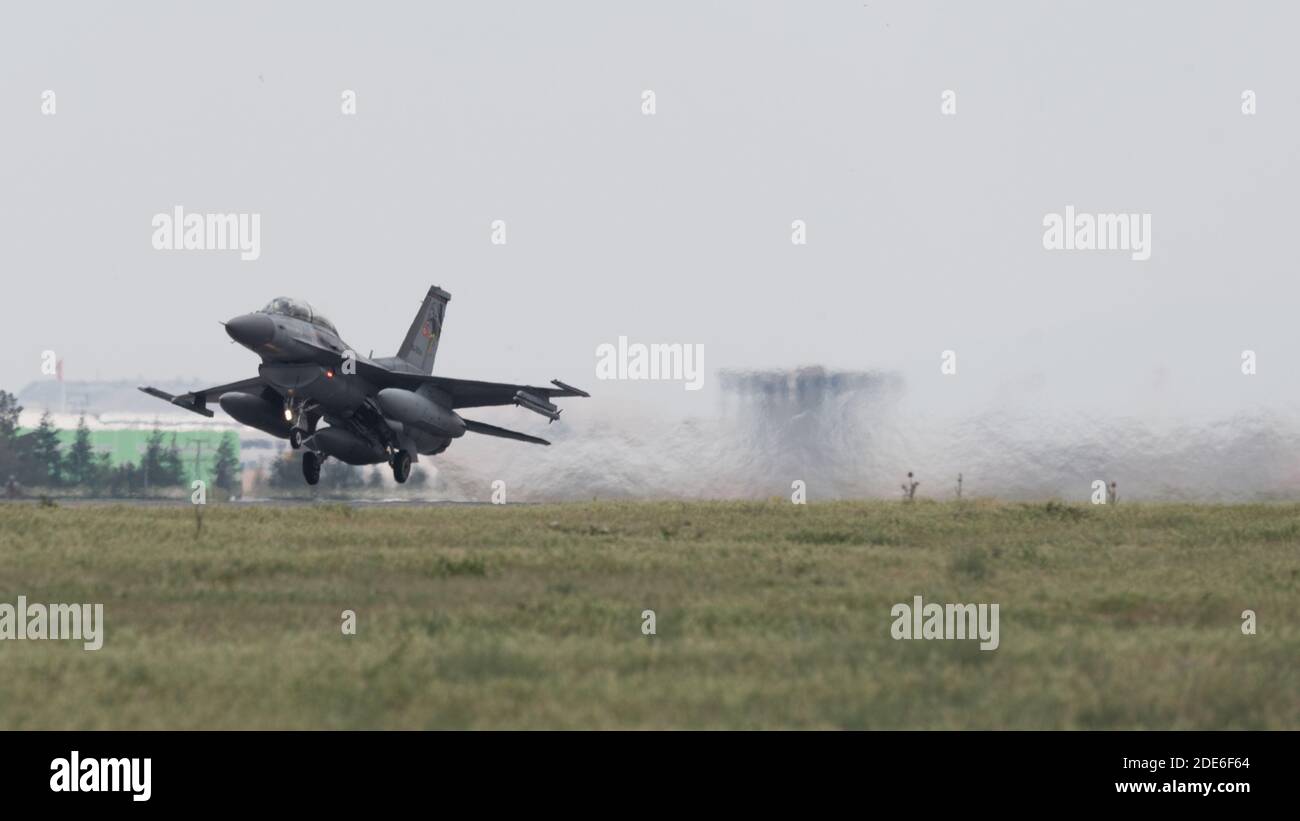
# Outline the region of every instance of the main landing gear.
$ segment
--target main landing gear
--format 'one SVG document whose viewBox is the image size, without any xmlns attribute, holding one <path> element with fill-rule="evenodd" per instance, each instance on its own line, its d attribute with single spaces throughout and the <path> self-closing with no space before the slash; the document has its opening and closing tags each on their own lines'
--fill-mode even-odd
<svg viewBox="0 0 1300 821">
<path fill-rule="evenodd" d="M 321 460 L 318 454 L 314 451 L 308 450 L 303 455 L 302 463 L 303 475 L 308 485 L 317 485 L 320 479 L 321 465 Z"/>
<path fill-rule="evenodd" d="M 392 455 L 391 464 L 395 481 L 400 484 L 405 482 L 409 476 L 411 468 L 411 457 L 405 450 L 398 450 Z"/>
</svg>

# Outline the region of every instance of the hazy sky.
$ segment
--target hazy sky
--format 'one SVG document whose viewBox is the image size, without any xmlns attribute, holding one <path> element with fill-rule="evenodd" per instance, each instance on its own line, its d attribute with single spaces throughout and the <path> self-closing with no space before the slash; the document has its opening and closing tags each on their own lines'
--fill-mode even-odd
<svg viewBox="0 0 1300 821">
<path fill-rule="evenodd" d="M 538 383 L 555 376 L 605 395 L 686 411 L 713 406 L 712 390 L 689 393 L 677 385 L 595 383 L 595 346 L 616 340 L 704 343 L 706 368 L 822 365 L 901 371 L 912 395 L 938 408 L 1014 402 L 1050 409 L 1103 406 L 1119 414 L 1222 412 L 1300 401 L 1300 284 L 1296 232 L 1300 139 L 1300 5 L 1262 2 L 858 2 L 712 3 L 5 3 L 0 16 L 0 246 L 3 250 L 0 386 L 14 391 L 38 377 L 42 350 L 56 350 L 70 379 L 194 377 L 207 384 L 252 376 L 256 358 L 229 342 L 217 323 L 285 293 L 311 300 L 361 352 L 393 353 L 430 283 L 452 292 L 436 373 Z M 1152 259 L 1136 263 L 1124 252 L 1044 251 L 1042 217 L 1070 205 L 1081 211 L 1151 214 Z M 261 214 L 261 259 L 245 263 L 236 252 L 154 251 L 151 218 L 178 205 L 190 211 Z M 1258 375 L 1240 374 L 1242 350 L 1258 352 Z M 941 351 L 957 352 L 957 376 L 940 374 Z M 342 90 L 357 92 L 356 116 L 340 113 Z M 508 244 L 492 245 L 490 224 L 506 220 Z M 807 221 L 807 245 L 790 243 L 794 219 Z M 940 113 L 943 90 L 956 91 L 957 115 Z M 1257 115 L 1242 115 L 1242 93 L 1257 94 Z M 41 114 L 44 90 L 56 92 L 56 115 Z M 656 114 L 642 114 L 643 90 L 656 92 Z"/>
</svg>

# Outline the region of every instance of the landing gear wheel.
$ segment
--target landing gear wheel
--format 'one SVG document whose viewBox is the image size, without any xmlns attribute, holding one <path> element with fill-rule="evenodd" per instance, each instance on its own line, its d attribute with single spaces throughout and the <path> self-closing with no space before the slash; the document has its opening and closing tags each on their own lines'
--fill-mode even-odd
<svg viewBox="0 0 1300 821">
<path fill-rule="evenodd" d="M 303 441 L 303 431 L 299 428 L 295 427 L 290 430 L 289 437 L 289 442 L 292 449 L 297 450 L 301 448 Z"/>
<path fill-rule="evenodd" d="M 313 451 L 308 451 L 303 454 L 302 466 L 304 477 L 308 485 L 315 485 L 319 483 L 321 468 L 321 462 L 319 456 Z"/>
<path fill-rule="evenodd" d="M 404 483 L 409 476 L 411 468 L 411 459 L 409 454 L 405 451 L 397 451 L 394 455 L 392 462 L 392 466 L 394 478 L 397 483 Z"/>
</svg>

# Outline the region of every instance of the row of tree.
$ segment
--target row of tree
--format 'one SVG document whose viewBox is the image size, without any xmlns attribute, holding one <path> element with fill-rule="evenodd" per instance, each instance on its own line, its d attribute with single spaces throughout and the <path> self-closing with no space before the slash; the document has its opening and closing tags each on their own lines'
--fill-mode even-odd
<svg viewBox="0 0 1300 821">
<path fill-rule="evenodd" d="M 139 495 L 183 485 L 186 476 L 175 433 L 168 444 L 164 433 L 156 427 L 150 434 L 138 463 L 126 462 L 114 465 L 108 453 L 96 452 L 83 414 L 70 444 L 66 447 L 48 412 L 43 415 L 37 428 L 26 432 L 19 432 L 18 422 L 22 409 L 13 395 L 0 390 L 0 475 L 12 491 L 15 486 L 48 489 L 79 489 L 99 495 Z M 223 437 L 216 451 L 212 474 L 213 484 L 229 493 L 234 493 L 238 480 L 239 462 L 237 449 L 232 437 Z"/>
<path fill-rule="evenodd" d="M 97 452 L 83 414 L 70 444 L 65 444 L 48 411 L 35 429 L 20 433 L 18 423 L 22 409 L 13 395 L 0 390 L 0 482 L 29 491 L 66 490 L 113 497 L 147 495 L 181 487 L 188 491 L 182 455 L 174 433 L 170 438 L 156 427 L 149 435 L 139 461 L 114 464 L 108 453 Z M 311 489 L 305 484 L 298 454 L 288 449 L 253 479 L 254 484 L 279 492 L 302 493 L 340 493 L 385 487 L 386 481 L 381 466 L 374 466 L 367 475 L 363 470 L 331 459 L 322 468 L 319 485 Z M 239 456 L 234 436 L 223 436 L 217 449 L 210 476 L 214 486 L 233 496 L 239 485 Z M 428 475 L 417 465 L 404 487 L 415 490 L 428 484 Z"/>
</svg>

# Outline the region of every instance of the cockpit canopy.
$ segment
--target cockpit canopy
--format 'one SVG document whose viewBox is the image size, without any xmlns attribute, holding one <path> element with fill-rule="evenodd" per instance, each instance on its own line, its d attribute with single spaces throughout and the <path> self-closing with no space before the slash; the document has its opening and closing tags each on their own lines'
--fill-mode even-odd
<svg viewBox="0 0 1300 821">
<path fill-rule="evenodd" d="M 337 331 L 332 322 L 322 315 L 315 312 L 309 304 L 303 301 L 285 297 L 277 297 L 265 306 L 261 312 L 268 314 L 282 315 L 308 322 L 324 328 L 337 335 Z"/>
</svg>

